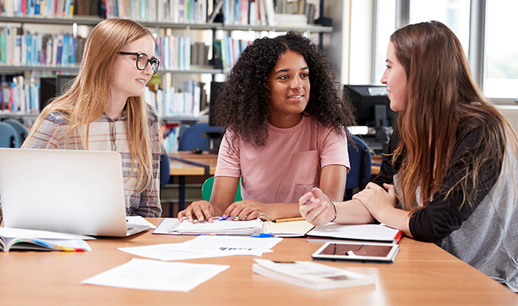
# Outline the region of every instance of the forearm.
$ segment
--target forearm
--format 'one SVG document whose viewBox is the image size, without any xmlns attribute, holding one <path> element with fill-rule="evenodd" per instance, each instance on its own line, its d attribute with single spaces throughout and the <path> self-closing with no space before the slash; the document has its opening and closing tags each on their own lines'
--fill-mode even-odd
<svg viewBox="0 0 518 306">
<path fill-rule="evenodd" d="M 394 228 L 401 230 L 405 235 L 409 237 L 413 237 L 410 231 L 409 226 L 410 216 L 409 212 L 398 208 L 389 207 L 385 209 L 378 210 L 374 216 L 380 223 L 383 223 L 388 226 Z"/>
<path fill-rule="evenodd" d="M 337 217 L 334 222 L 341 224 L 362 224 L 373 223 L 375 220 L 365 206 L 359 201 L 354 199 L 349 201 L 343 202 L 333 202 L 336 208 L 337 213 Z"/>
</svg>

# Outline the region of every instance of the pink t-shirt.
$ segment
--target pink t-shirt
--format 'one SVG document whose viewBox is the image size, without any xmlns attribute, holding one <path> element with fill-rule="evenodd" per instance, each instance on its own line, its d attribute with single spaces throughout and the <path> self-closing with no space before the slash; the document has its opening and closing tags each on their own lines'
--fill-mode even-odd
<svg viewBox="0 0 518 306">
<path fill-rule="evenodd" d="M 233 132 L 228 129 L 221 143 L 215 176 L 241 177 L 241 194 L 244 199 L 256 200 L 265 203 L 297 203 L 300 197 L 314 187 L 318 187 L 322 167 L 329 165 L 342 165 L 350 169 L 346 137 L 337 133 L 333 128 L 326 128 L 310 117 L 304 116 L 299 124 L 291 128 L 277 128 L 268 123 L 268 138 L 265 146 L 255 148 L 250 144 L 238 139 L 232 147 Z"/>
</svg>

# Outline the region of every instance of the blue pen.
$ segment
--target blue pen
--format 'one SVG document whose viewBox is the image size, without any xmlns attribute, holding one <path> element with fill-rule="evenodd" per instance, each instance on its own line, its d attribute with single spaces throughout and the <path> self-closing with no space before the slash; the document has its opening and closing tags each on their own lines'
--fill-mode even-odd
<svg viewBox="0 0 518 306">
<path fill-rule="evenodd" d="M 257 238 L 270 238 L 275 236 L 271 234 L 261 233 L 260 234 L 254 235 L 253 235 L 250 237 Z"/>
<path fill-rule="evenodd" d="M 219 221 L 221 221 L 226 220 L 230 218 L 230 215 L 229 215 L 226 217 L 221 216 L 219 219 Z"/>
</svg>

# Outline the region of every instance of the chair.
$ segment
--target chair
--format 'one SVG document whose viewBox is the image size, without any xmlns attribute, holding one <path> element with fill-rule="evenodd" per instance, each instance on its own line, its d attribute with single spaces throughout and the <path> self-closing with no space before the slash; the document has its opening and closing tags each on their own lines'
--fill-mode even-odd
<svg viewBox="0 0 518 306">
<path fill-rule="evenodd" d="M 186 151 L 190 150 L 194 148 L 199 148 L 203 151 L 208 151 L 209 147 L 209 137 L 203 137 L 204 134 L 208 132 L 219 133 L 223 133 L 223 128 L 214 126 L 209 126 L 208 123 L 198 123 L 193 125 L 192 125 L 181 134 L 179 139 L 178 148 L 179 151 Z"/>
<path fill-rule="evenodd" d="M 17 132 L 20 135 L 21 143 L 23 143 L 28 135 L 29 131 L 26 126 L 19 121 L 12 119 L 8 119 L 3 121 L 1 121 L 10 124 Z"/>
<path fill-rule="evenodd" d="M 352 135 L 352 143 L 349 144 L 348 151 L 351 168 L 347 174 L 346 187 L 346 192 L 344 196 L 344 200 L 348 200 L 352 199 L 353 193 L 353 189 L 359 188 L 361 191 L 370 180 L 372 163 L 370 150 L 368 146 L 360 137 Z"/>
<path fill-rule="evenodd" d="M 160 186 L 161 188 L 168 184 L 170 179 L 170 165 L 169 156 L 165 153 L 160 155 Z"/>
<path fill-rule="evenodd" d="M 21 138 L 19 134 L 10 124 L 2 122 L 0 122 L 0 147 L 7 148 L 18 148 L 20 147 L 22 143 Z"/>
<path fill-rule="evenodd" d="M 214 179 L 214 177 L 213 176 L 206 179 L 202 186 L 202 196 L 203 200 L 208 201 L 210 200 L 210 198 L 212 191 Z M 234 201 L 234 202 L 243 200 L 240 191 L 241 178 L 239 181 L 238 187 Z"/>
</svg>

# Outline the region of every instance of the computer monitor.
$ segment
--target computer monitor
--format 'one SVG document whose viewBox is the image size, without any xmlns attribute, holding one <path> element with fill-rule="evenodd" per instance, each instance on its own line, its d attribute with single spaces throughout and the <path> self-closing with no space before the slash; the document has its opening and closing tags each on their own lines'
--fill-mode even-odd
<svg viewBox="0 0 518 306">
<path fill-rule="evenodd" d="M 57 77 L 45 78 L 40 78 L 40 111 L 54 98 L 62 94 L 69 89 L 72 83 L 76 76 L 74 75 L 57 75 Z"/>
<path fill-rule="evenodd" d="M 388 98 L 388 92 L 385 85 L 344 85 L 344 91 L 349 97 L 355 109 L 354 112 L 357 124 L 358 125 L 378 128 L 381 126 L 393 126 L 395 123 L 395 113 L 390 108 L 390 102 Z"/>
</svg>

